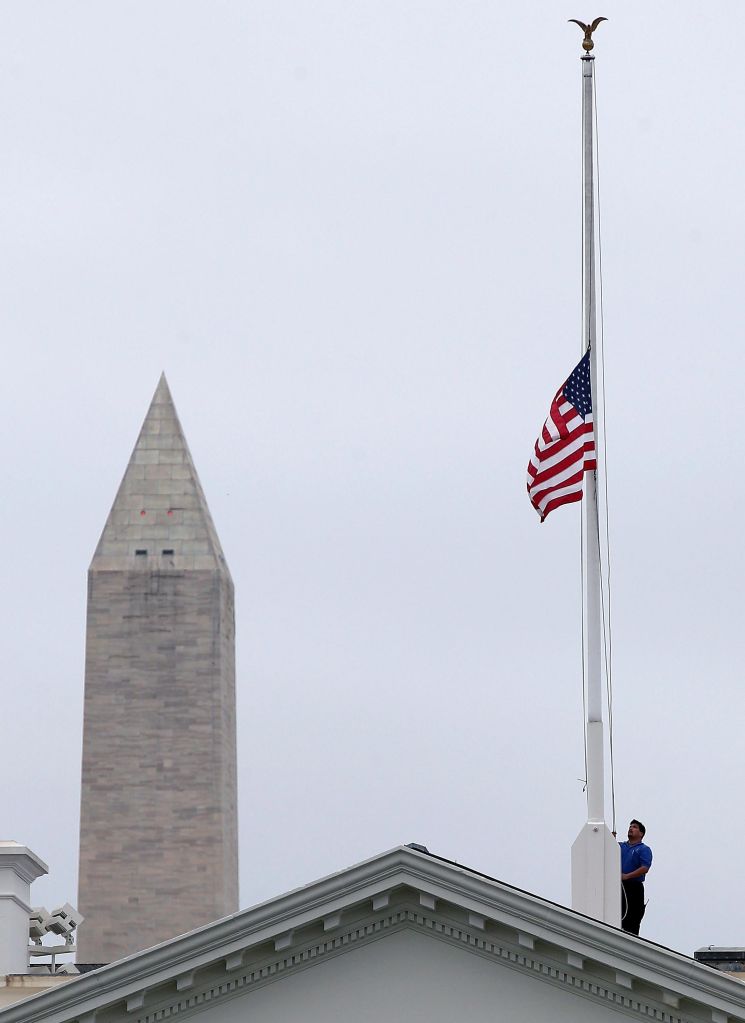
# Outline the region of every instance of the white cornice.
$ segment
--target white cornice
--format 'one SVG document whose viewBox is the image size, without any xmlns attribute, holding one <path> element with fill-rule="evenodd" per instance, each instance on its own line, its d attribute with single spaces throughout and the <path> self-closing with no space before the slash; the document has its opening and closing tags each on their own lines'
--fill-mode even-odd
<svg viewBox="0 0 745 1023">
<path fill-rule="evenodd" d="M 48 866 L 40 857 L 27 847 L 11 841 L 0 842 L 0 868 L 11 868 L 25 884 L 30 884 L 43 875 L 48 873 Z"/>
<path fill-rule="evenodd" d="M 9 902 L 17 906 L 25 913 L 30 915 L 32 911 L 32 907 L 25 901 L 21 899 L 14 893 L 0 893 L 0 902 Z"/>
</svg>

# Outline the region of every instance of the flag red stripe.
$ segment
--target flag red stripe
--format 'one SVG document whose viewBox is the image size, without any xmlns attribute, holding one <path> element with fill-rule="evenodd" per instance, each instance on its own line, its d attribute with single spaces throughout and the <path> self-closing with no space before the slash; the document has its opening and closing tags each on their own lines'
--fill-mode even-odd
<svg viewBox="0 0 745 1023">
<path fill-rule="evenodd" d="M 536 453 L 545 458 L 545 452 L 549 451 L 559 450 L 567 445 L 580 434 L 593 434 L 593 426 L 592 422 L 585 422 L 579 419 L 579 425 L 571 431 L 565 433 L 561 438 L 542 442 L 542 437 L 535 444 Z"/>
<path fill-rule="evenodd" d="M 539 470 L 532 478 L 531 490 L 539 489 L 546 481 L 554 478 L 575 463 L 584 461 L 589 451 L 586 444 L 576 450 L 571 452 L 565 458 L 543 470 Z"/>
<path fill-rule="evenodd" d="M 536 491 L 535 488 L 531 488 L 531 499 L 535 507 L 540 511 L 545 503 L 552 493 L 575 486 L 581 490 L 585 471 L 584 466 L 580 466 L 577 471 L 557 481 L 552 485 L 544 485 L 540 490 Z"/>
<path fill-rule="evenodd" d="M 549 512 L 563 505 L 576 502 L 581 501 L 583 496 L 583 490 L 580 489 L 573 493 L 568 494 L 551 502 L 546 506 L 542 515 L 542 522 L 549 513 Z"/>
</svg>

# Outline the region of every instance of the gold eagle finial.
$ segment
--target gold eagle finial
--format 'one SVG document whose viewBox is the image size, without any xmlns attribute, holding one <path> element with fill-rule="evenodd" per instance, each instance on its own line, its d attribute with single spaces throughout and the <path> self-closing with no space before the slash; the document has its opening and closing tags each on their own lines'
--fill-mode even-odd
<svg viewBox="0 0 745 1023">
<path fill-rule="evenodd" d="M 588 53 L 593 49 L 594 43 L 592 39 L 592 35 L 600 23 L 609 19 L 602 17 L 598 17 L 590 24 L 586 24 L 576 19 L 569 19 L 569 21 L 578 25 L 584 32 L 584 38 L 582 44 L 583 49 Z"/>
</svg>

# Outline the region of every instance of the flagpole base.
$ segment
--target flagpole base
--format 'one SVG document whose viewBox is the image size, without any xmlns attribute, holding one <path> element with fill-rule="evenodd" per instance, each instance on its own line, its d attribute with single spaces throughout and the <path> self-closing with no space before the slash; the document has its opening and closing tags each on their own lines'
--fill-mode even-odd
<svg viewBox="0 0 745 1023">
<path fill-rule="evenodd" d="M 572 909 L 585 915 L 615 927 L 621 927 L 621 881 L 620 848 L 604 821 L 587 821 L 577 837 L 571 850 Z"/>
</svg>

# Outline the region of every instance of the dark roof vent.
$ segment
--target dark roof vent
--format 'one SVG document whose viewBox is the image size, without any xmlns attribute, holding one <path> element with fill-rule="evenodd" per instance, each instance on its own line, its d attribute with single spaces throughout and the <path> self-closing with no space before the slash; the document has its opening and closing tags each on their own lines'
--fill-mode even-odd
<svg viewBox="0 0 745 1023">
<path fill-rule="evenodd" d="M 745 947 L 728 947 L 706 946 L 694 951 L 694 957 L 696 961 L 725 973 L 735 973 L 742 974 L 745 970 Z"/>
</svg>

